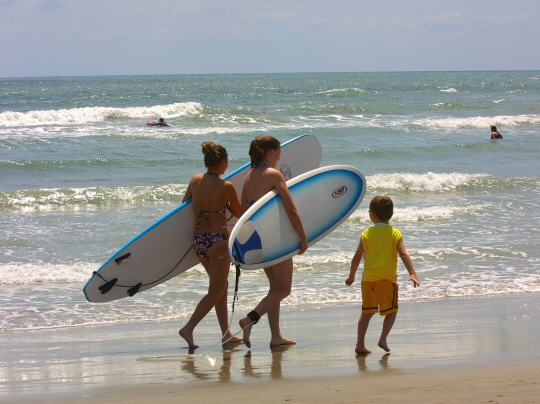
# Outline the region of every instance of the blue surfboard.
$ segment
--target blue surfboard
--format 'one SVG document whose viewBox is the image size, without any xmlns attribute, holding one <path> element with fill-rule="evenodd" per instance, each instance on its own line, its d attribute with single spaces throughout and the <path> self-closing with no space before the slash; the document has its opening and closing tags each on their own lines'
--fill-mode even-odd
<svg viewBox="0 0 540 404">
<path fill-rule="evenodd" d="M 288 181 L 287 185 L 292 196 L 302 221 L 310 247 L 329 234 L 353 213 L 362 201 L 366 191 L 366 182 L 362 173 L 352 166 L 336 165 L 315 169 Z M 232 259 L 245 269 L 257 269 L 271 266 L 291 257 L 298 253 L 300 245 L 298 236 L 288 217 L 279 193 L 275 190 L 268 193 L 260 199 L 243 214 L 234 227 L 229 240 L 229 253 Z"/>
</svg>

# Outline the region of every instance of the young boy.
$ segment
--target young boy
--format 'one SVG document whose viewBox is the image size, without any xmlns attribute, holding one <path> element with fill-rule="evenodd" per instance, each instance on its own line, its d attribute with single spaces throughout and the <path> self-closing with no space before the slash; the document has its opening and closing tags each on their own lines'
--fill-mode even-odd
<svg viewBox="0 0 540 404">
<path fill-rule="evenodd" d="M 401 232 L 389 225 L 389 221 L 393 214 L 393 203 L 391 199 L 385 196 L 377 196 L 371 199 L 369 213 L 370 219 L 375 225 L 362 233 L 360 241 L 350 267 L 350 274 L 345 283 L 349 286 L 354 283 L 357 270 L 363 256 L 365 256 L 364 270 L 361 284 L 362 296 L 362 313 L 358 323 L 358 337 L 355 352 L 360 355 L 372 353 L 365 346 L 364 340 L 370 320 L 375 313 L 380 312 L 380 316 L 385 316 L 383 327 L 378 346 L 388 352 L 390 351 L 386 339 L 395 321 L 398 310 L 397 257 L 399 255 L 410 275 L 410 279 L 416 288 L 420 284 L 410 257 L 406 251 Z"/>
</svg>

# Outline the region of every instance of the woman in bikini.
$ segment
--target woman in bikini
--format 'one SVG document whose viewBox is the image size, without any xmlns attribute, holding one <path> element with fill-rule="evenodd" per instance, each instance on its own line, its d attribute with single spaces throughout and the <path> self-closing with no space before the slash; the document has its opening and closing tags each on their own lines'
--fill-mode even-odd
<svg viewBox="0 0 540 404">
<path fill-rule="evenodd" d="M 202 298 L 188 322 L 179 332 L 192 349 L 199 348 L 194 342 L 193 332 L 196 326 L 214 306 L 224 340 L 234 344 L 243 341 L 229 331 L 227 306 L 228 278 L 230 263 L 228 252 L 228 240 L 230 231 L 227 225 L 226 209 L 235 217 L 240 217 L 240 203 L 234 185 L 230 182 L 219 178 L 228 169 L 228 156 L 225 148 L 213 142 L 206 142 L 202 144 L 205 165 L 207 169 L 206 173 L 193 175 L 182 202 L 192 199 L 195 216 L 195 227 L 194 248 L 198 258 L 208 274 L 210 282 L 207 295 Z"/>
<path fill-rule="evenodd" d="M 251 143 L 249 152 L 252 170 L 247 174 L 242 193 L 241 204 L 243 213 L 254 203 L 265 194 L 274 189 L 278 191 L 285 207 L 287 214 L 299 236 L 300 249 L 299 254 L 303 254 L 308 247 L 305 232 L 299 215 L 282 173 L 275 168 L 280 158 L 281 150 L 279 141 L 271 136 L 263 136 L 255 139 Z M 240 326 L 243 330 L 243 340 L 247 347 L 252 346 L 249 339 L 252 327 L 264 314 L 268 314 L 268 320 L 271 332 L 270 346 L 295 344 L 296 342 L 281 335 L 279 323 L 280 309 L 280 302 L 289 295 L 292 287 L 293 264 L 292 257 L 280 263 L 264 269 L 270 284 L 270 290 L 253 311 L 239 322 Z"/>
</svg>

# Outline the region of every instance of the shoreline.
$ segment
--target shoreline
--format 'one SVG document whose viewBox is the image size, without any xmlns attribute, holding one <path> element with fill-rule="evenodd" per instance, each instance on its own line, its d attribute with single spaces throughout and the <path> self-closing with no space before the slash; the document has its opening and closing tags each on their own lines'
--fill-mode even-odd
<svg viewBox="0 0 540 404">
<path fill-rule="evenodd" d="M 196 328 L 196 342 L 202 346 L 195 355 L 189 355 L 185 343 L 176 332 L 185 319 L 156 323 L 137 323 L 52 330 L 0 332 L 0 347 L 3 351 L 0 396 L 1 402 L 139 402 L 178 399 L 176 392 L 194 402 L 211 402 L 219 394 L 219 401 L 238 399 L 234 394 L 254 394 L 258 401 L 267 402 L 289 395 L 296 401 L 325 402 L 332 401 L 330 385 L 343 392 L 357 391 L 357 384 L 379 385 L 380 389 L 355 392 L 354 398 L 392 397 L 395 392 L 384 390 L 384 384 L 390 382 L 400 386 L 416 400 L 435 391 L 446 394 L 476 390 L 475 381 L 487 387 L 490 378 L 499 381 L 494 385 L 512 391 L 525 384 L 538 395 L 540 386 L 537 382 L 540 364 L 540 308 L 537 303 L 538 293 L 511 294 L 401 302 L 398 317 L 388 340 L 391 350 L 389 356 L 376 346 L 382 323 L 381 316 L 373 316 L 365 342 L 374 352 L 366 357 L 355 357 L 356 326 L 360 312 L 360 304 L 339 304 L 282 308 L 282 333 L 296 340 L 298 345 L 273 349 L 268 346 L 270 332 L 264 316 L 251 333 L 252 349 L 241 345 L 229 350 L 216 349 L 204 355 L 219 339 L 218 327 L 213 312 Z M 418 385 L 418 392 L 409 391 L 404 387 L 418 379 L 429 380 L 429 386 Z M 349 396 L 335 392 L 336 400 L 347 402 Z M 235 333 L 240 314 L 236 313 L 231 327 Z M 493 394 L 493 389 L 481 387 L 478 394 Z M 256 383 L 256 392 L 249 392 Z M 314 390 L 321 401 L 313 397 Z"/>
</svg>

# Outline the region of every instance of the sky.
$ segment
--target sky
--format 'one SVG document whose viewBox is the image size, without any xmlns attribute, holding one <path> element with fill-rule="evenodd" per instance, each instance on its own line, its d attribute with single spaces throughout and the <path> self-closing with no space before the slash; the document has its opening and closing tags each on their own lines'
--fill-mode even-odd
<svg viewBox="0 0 540 404">
<path fill-rule="evenodd" d="M 0 77 L 166 74 L 405 71 L 540 70 L 540 1 L 534 0 L 199 0 L 0 0 Z"/>
</svg>

